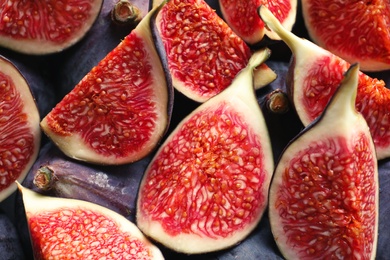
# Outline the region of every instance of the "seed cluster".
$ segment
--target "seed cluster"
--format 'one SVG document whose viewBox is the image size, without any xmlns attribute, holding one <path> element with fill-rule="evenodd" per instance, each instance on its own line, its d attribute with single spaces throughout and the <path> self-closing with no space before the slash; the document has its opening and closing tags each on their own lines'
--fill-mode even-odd
<svg viewBox="0 0 390 260">
<path fill-rule="evenodd" d="M 129 233 L 125 233 L 120 230 L 117 223 L 112 219 L 108 217 L 87 209 L 81 209 L 66 208 L 58 210 L 49 211 L 30 216 L 29 223 L 32 239 L 34 243 L 34 247 L 37 251 L 38 259 L 77 259 L 124 259 L 141 260 L 152 259 L 152 254 L 144 243 L 136 237 Z"/>
<path fill-rule="evenodd" d="M 148 58 L 149 53 L 146 49 L 142 39 L 133 34 L 129 34 L 115 50 L 107 55 L 75 88 L 57 105 L 47 118 L 49 126 L 58 134 L 69 135 L 77 133 L 97 152 L 103 154 L 114 154 L 120 157 L 125 156 L 130 151 L 141 149 L 148 140 L 156 125 L 157 113 L 152 84 L 157 84 L 152 80 L 151 65 Z"/>
<path fill-rule="evenodd" d="M 315 142 L 297 154 L 290 164 L 285 167 L 282 186 L 278 192 L 275 206 L 281 217 L 287 221 L 282 221 L 283 229 L 289 239 L 287 243 L 293 248 L 295 244 L 304 249 L 300 252 L 301 259 L 350 259 L 355 252 L 362 256 L 371 256 L 372 248 L 375 232 L 375 187 L 374 174 L 375 161 L 368 147 L 367 136 L 361 135 L 352 140 L 354 150 L 349 149 L 344 137 Z M 335 249 L 332 245 L 338 245 Z"/>
<path fill-rule="evenodd" d="M 171 74 L 182 82 L 195 93 L 204 97 L 211 97 L 218 93 L 229 85 L 237 73 L 246 66 L 250 56 L 250 51 L 247 45 L 237 36 L 232 31 L 222 19 L 207 5 L 202 4 L 195 0 L 176 1 L 169 1 L 164 7 L 161 12 L 162 20 L 170 22 L 168 23 L 162 23 L 160 29 L 170 66 Z"/>
<path fill-rule="evenodd" d="M 390 90 L 386 88 L 383 80 L 374 79 L 360 72 L 358 90 L 356 101 L 356 108 L 365 118 L 372 134 L 376 147 L 387 147 L 390 143 L 390 135 L 387 130 L 390 119 Z M 344 73 L 349 66 L 346 62 L 334 56 L 329 57 L 327 56 L 315 62 L 315 66 L 313 65 L 308 73 L 304 86 L 306 86 L 304 89 L 305 96 L 302 100 L 305 102 L 304 106 L 308 111 L 311 121 L 320 115 L 341 82 L 343 78 Z"/>
<path fill-rule="evenodd" d="M 0 6 L 0 18 L 2 22 L 0 24 L 0 34 L 11 35 L 15 38 L 26 39 L 46 39 L 51 41 L 62 42 L 73 35 L 75 31 L 79 30 L 88 18 L 90 12 L 89 11 L 91 5 L 89 0 L 84 0 L 80 1 L 76 0 L 69 1 L 49 0 L 43 1 L 1 1 Z"/>
<path fill-rule="evenodd" d="M 0 73 L 0 131 L 2 135 L 0 139 L 0 191 L 8 187 L 10 183 L 11 183 L 17 179 L 29 160 L 33 153 L 34 145 L 34 137 L 31 132 L 30 127 L 27 120 L 28 116 L 23 110 L 24 105 L 22 99 L 16 89 L 11 78 L 3 73 Z"/>
<path fill-rule="evenodd" d="M 223 104 L 218 107 L 200 112 L 183 125 L 152 164 L 143 188 L 143 200 L 140 204 L 141 209 L 155 221 L 159 221 L 168 233 L 175 235 L 179 233 L 192 233 L 213 238 L 230 236 L 233 232 L 241 230 L 257 216 L 266 199 L 263 194 L 265 174 L 261 144 L 259 139 L 228 104 Z"/>
</svg>

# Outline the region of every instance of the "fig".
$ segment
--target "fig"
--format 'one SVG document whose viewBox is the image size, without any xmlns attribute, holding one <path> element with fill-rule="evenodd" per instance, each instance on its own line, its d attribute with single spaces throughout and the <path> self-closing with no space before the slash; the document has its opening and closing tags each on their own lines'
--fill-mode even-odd
<svg viewBox="0 0 390 260">
<path fill-rule="evenodd" d="M 1 137 L 0 142 L 0 201 L 4 200 L 16 190 L 15 180 L 22 181 L 33 164 L 38 155 L 41 139 L 41 132 L 39 127 L 40 115 L 29 85 L 25 78 L 14 64 L 9 60 L 0 55 L 0 133 Z"/>
<path fill-rule="evenodd" d="M 378 167 L 374 144 L 367 123 L 360 113 L 355 108 L 359 68 L 357 63 L 350 67 L 336 92 L 319 118 L 303 130 L 285 149 L 276 167 L 271 183 L 269 193 L 269 216 L 272 233 L 279 248 L 286 259 L 375 259 L 378 228 L 378 200 L 379 196 Z"/>
<path fill-rule="evenodd" d="M 345 60 L 350 63 L 359 62 L 361 70 L 366 71 L 377 71 L 390 69 L 390 22 L 388 17 L 390 16 L 390 6 L 388 1 L 384 0 L 371 2 L 349 1 L 344 1 L 336 2 L 329 0 L 322 0 L 318 1 L 308 0 L 302 0 L 302 14 L 310 37 L 315 43 Z"/>
<path fill-rule="evenodd" d="M 297 11 L 297 0 L 284 0 L 270 1 L 254 0 L 250 1 L 244 0 L 218 0 L 222 16 L 235 33 L 247 43 L 251 45 L 255 45 L 261 42 L 266 37 L 272 40 L 280 40 L 279 35 L 271 31 L 265 29 L 264 23 L 257 14 L 257 10 L 260 5 L 264 5 L 268 7 L 273 14 L 274 14 L 287 30 L 292 30 L 295 22 Z"/>
<path fill-rule="evenodd" d="M 61 51 L 77 43 L 89 30 L 95 21 L 100 11 L 103 2 L 102 0 L 82 1 L 72 1 L 74 0 L 59 1 L 51 0 L 44 3 L 36 2 L 14 1 L 10 1 L 0 0 L 0 45 L 7 48 L 23 53 L 37 55 L 56 53 Z"/>
<path fill-rule="evenodd" d="M 270 54 L 267 48 L 254 53 L 247 65 L 237 76 L 228 88 L 200 105 L 181 121 L 160 147 L 147 168 L 141 182 L 137 199 L 136 220 L 137 225 L 144 233 L 165 246 L 175 251 L 188 254 L 197 254 L 215 251 L 230 247 L 240 242 L 254 230 L 261 219 L 267 204 L 268 189 L 274 165 L 268 131 L 259 105 L 256 99 L 253 84 L 253 69 L 266 60 Z"/>
<path fill-rule="evenodd" d="M 33 247 L 33 251 L 35 259 L 142 259 L 163 259 L 161 251 L 146 238 L 140 231 L 135 224 L 119 214 L 102 206 L 89 202 L 74 199 L 58 198 L 41 195 L 19 184 L 19 188 L 21 192 L 24 205 Z"/>
<path fill-rule="evenodd" d="M 68 156 L 72 158 L 97 164 L 122 164 L 134 162 L 143 158 L 153 151 L 166 131 L 170 120 L 170 112 L 172 108 L 170 78 L 164 69 L 160 57 L 155 48 L 150 24 L 153 16 L 159 7 L 156 7 L 143 19 L 131 33 L 90 71 L 84 77 L 53 109 L 41 122 L 41 128 L 50 139 Z"/>
<path fill-rule="evenodd" d="M 172 78 L 172 83 L 175 88 L 189 98 L 198 102 L 202 102 L 219 93 L 224 89 L 229 86 L 239 71 L 245 67 L 251 55 L 251 50 L 242 39 L 240 39 L 213 9 L 203 0 L 171 0 L 169 1 L 163 1 L 163 6 L 158 14 L 156 19 L 157 29 L 162 42 L 167 61 Z M 255 84 L 256 88 L 260 88 L 275 80 L 277 75 L 264 63 L 255 71 Z"/>
<path fill-rule="evenodd" d="M 347 70 L 350 64 L 341 58 L 313 43 L 308 40 L 301 38 L 286 30 L 264 5 L 259 10 L 259 14 L 269 28 L 279 34 L 280 36 L 292 50 L 293 55 L 287 80 L 289 94 L 295 109 L 303 124 L 307 125 L 320 115 L 336 90 L 343 77 L 343 73 Z M 390 156 L 390 128 L 389 126 L 390 108 L 388 100 L 390 99 L 390 91 L 385 85 L 384 81 L 376 78 L 372 78 L 362 72 L 359 72 L 359 82 L 356 105 L 357 110 L 364 116 L 370 128 L 375 143 L 378 160 Z"/>
</svg>

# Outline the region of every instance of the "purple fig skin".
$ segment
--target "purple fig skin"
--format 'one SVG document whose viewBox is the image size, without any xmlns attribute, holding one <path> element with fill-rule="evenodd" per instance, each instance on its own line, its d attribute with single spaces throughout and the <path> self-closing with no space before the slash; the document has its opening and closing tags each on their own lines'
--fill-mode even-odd
<svg viewBox="0 0 390 260">
<path fill-rule="evenodd" d="M 26 259 L 24 253 L 20 239 L 19 235 L 15 226 L 8 215 L 2 212 L 0 214 L 0 250 L 1 254 L 0 259 L 21 260 Z"/>
</svg>

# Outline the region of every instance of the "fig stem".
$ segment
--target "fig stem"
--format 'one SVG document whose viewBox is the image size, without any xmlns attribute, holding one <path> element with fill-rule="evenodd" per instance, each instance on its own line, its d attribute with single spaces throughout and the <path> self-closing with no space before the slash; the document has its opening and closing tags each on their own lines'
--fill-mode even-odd
<svg viewBox="0 0 390 260">
<path fill-rule="evenodd" d="M 54 181 L 54 171 L 47 166 L 41 166 L 37 171 L 34 176 L 33 183 L 38 189 L 45 191 L 49 190 L 52 188 L 52 184 Z"/>
<path fill-rule="evenodd" d="M 141 14 L 140 9 L 127 0 L 119 0 L 111 11 L 111 15 L 112 21 L 119 25 L 134 25 L 139 22 L 142 18 Z"/>
</svg>

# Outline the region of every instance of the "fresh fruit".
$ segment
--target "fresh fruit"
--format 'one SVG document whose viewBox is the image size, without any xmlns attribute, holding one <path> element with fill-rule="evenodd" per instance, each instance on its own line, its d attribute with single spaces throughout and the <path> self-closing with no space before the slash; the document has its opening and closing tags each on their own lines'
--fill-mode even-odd
<svg viewBox="0 0 390 260">
<path fill-rule="evenodd" d="M 347 72 L 343 81 L 324 111 L 319 118 L 306 128 L 287 146 L 276 167 L 270 188 L 269 197 L 269 216 L 271 228 L 276 242 L 285 259 L 374 259 L 376 251 L 378 226 L 378 193 L 379 189 L 377 161 L 375 149 L 367 123 L 360 113 L 356 111 L 355 104 L 358 81 L 358 65 L 353 65 Z"/>
<path fill-rule="evenodd" d="M 189 98 L 198 102 L 203 102 L 216 95 L 229 86 L 238 72 L 246 66 L 251 55 L 251 51 L 242 39 L 240 39 L 206 2 L 202 0 L 173 0 L 169 1 L 164 1 L 164 5 L 157 16 L 156 21 L 157 26 L 166 54 L 170 72 L 172 76 L 172 82 L 174 87 Z M 266 85 L 275 80 L 276 75 L 266 64 L 262 64 L 255 72 L 255 87 L 259 88 Z"/>
<path fill-rule="evenodd" d="M 88 202 L 80 200 L 50 197 L 41 195 L 20 185 L 19 186 L 22 195 L 30 233 L 33 249 L 35 259 L 146 259 L 164 259 L 159 249 L 155 246 L 144 236 L 133 222 L 131 222 L 119 214 L 104 207 Z"/>
<path fill-rule="evenodd" d="M 146 170 L 139 189 L 136 220 L 138 227 L 147 235 L 176 251 L 186 253 L 201 253 L 219 250 L 232 246 L 241 241 L 251 233 L 259 222 L 267 205 L 268 188 L 273 169 L 273 158 L 268 133 L 261 110 L 254 94 L 253 81 L 253 69 L 269 57 L 269 50 L 263 49 L 252 56 L 246 68 L 239 73 L 230 86 L 220 93 L 202 104 L 180 122 L 159 149 Z"/>
<path fill-rule="evenodd" d="M 30 88 L 24 77 L 11 61 L 0 55 L 0 151 L 0 202 L 16 190 L 15 180 L 22 181 L 37 157 L 40 145 L 41 137 L 41 132 L 39 127 L 40 115 Z"/>
<path fill-rule="evenodd" d="M 170 75 L 166 75 L 159 56 L 155 48 L 149 23 L 157 8 L 147 15 L 128 36 L 81 80 L 70 93 L 65 96 L 41 122 L 42 129 L 57 146 L 69 157 L 98 164 L 122 164 L 134 162 L 143 158 L 153 151 L 167 129 L 170 118 L 171 108 L 171 88 L 166 80 Z"/>
<path fill-rule="evenodd" d="M 286 29 L 292 30 L 296 18 L 297 10 L 297 0 L 281 0 L 273 1 L 269 0 L 265 1 L 261 0 L 253 0 L 249 1 L 245 0 L 218 0 L 222 16 L 235 33 L 247 43 L 251 45 L 255 45 L 263 40 L 265 36 L 273 40 L 280 40 L 279 35 L 266 29 L 264 23 L 257 14 L 257 10 L 260 5 L 264 5 L 268 7 L 272 13 L 276 16 Z"/>
<path fill-rule="evenodd" d="M 388 0 L 381 0 L 372 2 L 350 1 L 341 1 L 337 2 L 329 0 L 302 0 L 302 13 L 305 23 L 307 29 L 311 39 L 320 46 L 351 63 L 359 62 L 362 71 L 377 71 L 390 69 L 390 22 L 389 18 L 390 14 L 390 6 Z"/>
<path fill-rule="evenodd" d="M 285 29 L 264 5 L 259 10 L 259 14 L 265 22 L 267 26 L 280 35 L 280 36 L 292 50 L 293 57 L 287 80 L 289 94 L 296 110 L 303 124 L 307 125 L 320 115 L 333 94 L 334 94 L 343 77 L 343 73 L 351 65 L 339 57 L 311 42 L 305 39 L 300 38 Z M 386 88 L 384 81 L 370 77 L 359 71 L 359 82 L 356 107 L 360 113 L 362 113 L 369 125 L 375 143 L 378 159 L 382 159 L 386 157 L 390 156 L 390 129 L 389 125 L 390 109 L 390 90 Z"/>
<path fill-rule="evenodd" d="M 0 0 L 0 45 L 7 48 L 20 52 L 28 54 L 40 55 L 59 52 L 77 43 L 88 31 L 91 27 L 99 14 L 103 2 L 102 0 L 82 1 L 77 1 L 69 0 L 61 1 L 52 0 L 44 2 L 8 1 Z"/>
</svg>

